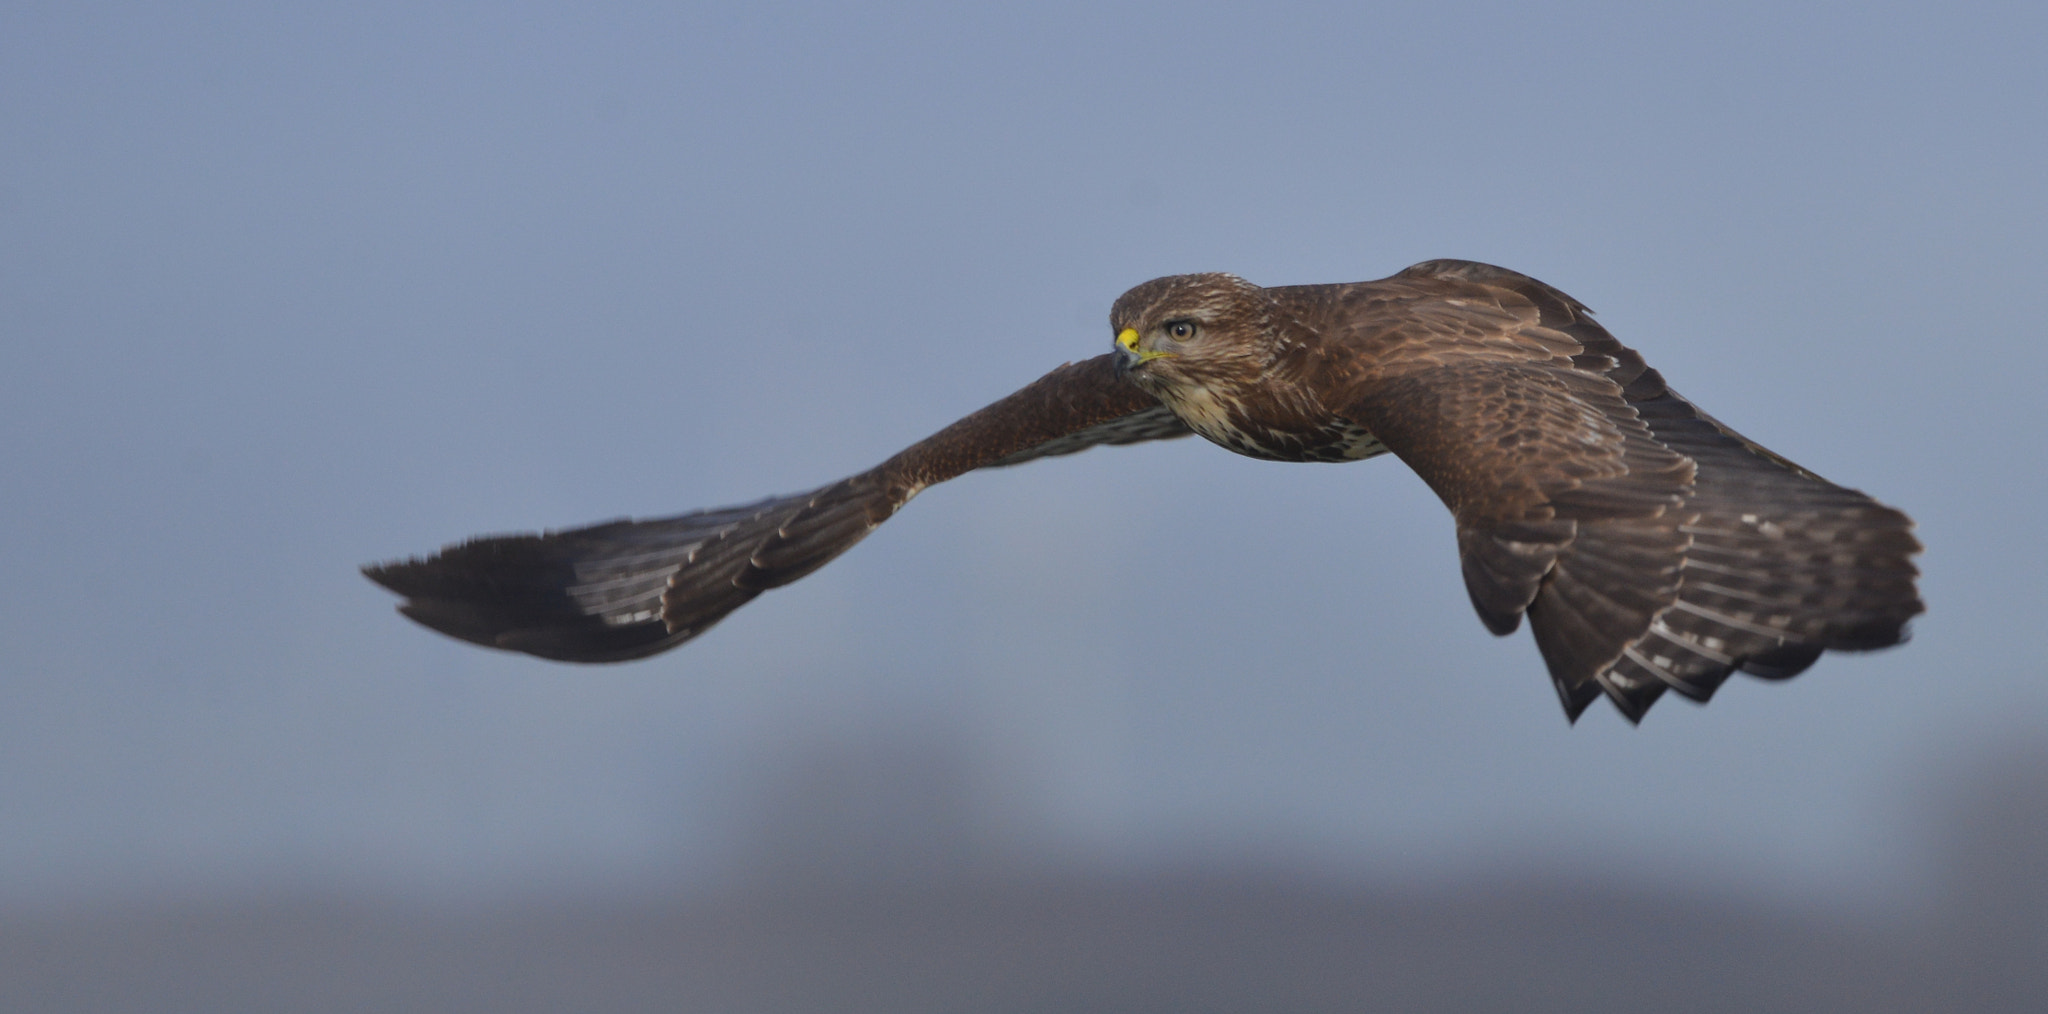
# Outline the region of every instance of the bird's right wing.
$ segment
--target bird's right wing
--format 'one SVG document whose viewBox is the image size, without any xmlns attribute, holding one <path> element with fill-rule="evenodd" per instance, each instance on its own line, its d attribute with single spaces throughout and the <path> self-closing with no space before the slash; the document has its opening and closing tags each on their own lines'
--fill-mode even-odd
<svg viewBox="0 0 2048 1014">
<path fill-rule="evenodd" d="M 1112 355 L 1061 366 L 1026 387 L 919 442 L 873 469 L 804 493 L 662 519 L 622 520 L 557 532 L 481 537 L 447 547 L 433 556 L 364 567 L 365 576 L 406 598 L 399 611 L 425 626 L 472 643 L 564 661 L 601 662 L 642 658 L 688 641 L 761 592 L 802 578 L 849 548 L 924 488 L 977 468 L 1011 465 L 1088 448 L 1186 436 L 1190 431 L 1155 399 L 1115 374 Z"/>
<path fill-rule="evenodd" d="M 1154 403 L 1152 407 L 1054 438 L 986 463 L 982 467 L 1006 467 L 1046 457 L 1070 454 L 1096 446 L 1128 444 L 1189 436 L 1193 431 L 1165 405 Z"/>
</svg>

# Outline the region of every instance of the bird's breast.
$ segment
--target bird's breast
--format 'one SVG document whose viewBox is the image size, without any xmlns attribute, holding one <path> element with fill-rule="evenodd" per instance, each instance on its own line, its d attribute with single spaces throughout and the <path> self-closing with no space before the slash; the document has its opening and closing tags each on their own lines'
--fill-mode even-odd
<svg viewBox="0 0 2048 1014">
<path fill-rule="evenodd" d="M 1157 392 L 1159 397 L 1195 432 L 1214 443 L 1241 454 L 1260 459 L 1296 462 L 1337 462 L 1359 460 L 1387 452 L 1386 447 L 1365 428 L 1332 413 L 1302 406 L 1256 405 L 1206 386 L 1178 386 Z"/>
</svg>

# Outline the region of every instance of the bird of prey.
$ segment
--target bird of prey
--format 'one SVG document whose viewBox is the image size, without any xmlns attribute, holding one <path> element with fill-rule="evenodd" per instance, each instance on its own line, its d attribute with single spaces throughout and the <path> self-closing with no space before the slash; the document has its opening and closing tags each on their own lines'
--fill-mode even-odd
<svg viewBox="0 0 2048 1014">
<path fill-rule="evenodd" d="M 1870 650 L 1900 643 L 1920 604 L 1912 558 L 1920 549 L 1906 514 L 1828 481 L 1738 434 L 1687 401 L 1568 295 L 1526 276 L 1481 263 L 1436 259 L 1374 282 L 1265 288 L 1221 272 L 1165 277 L 1136 286 L 1113 304 L 1110 353 L 1065 365 L 868 470 L 807 492 L 673 517 L 469 540 L 428 557 L 365 567 L 367 577 L 406 598 L 400 612 L 433 629 L 477 644 L 579 663 L 647 657 L 693 638 L 762 592 L 798 580 L 845 551 L 925 488 L 981 467 L 1006 466 L 1098 446 L 1198 435 L 1240 454 L 1278 461 L 1345 462 L 1391 453 L 1417 472 L 1452 512 L 1465 587 L 1484 626 L 1499 636 L 1515 631 L 1525 615 L 1569 720 L 1603 694 L 1633 723 L 1668 689 L 1704 703 L 1734 670 L 1776 680 L 1802 672 L 1826 650 Z"/>
</svg>

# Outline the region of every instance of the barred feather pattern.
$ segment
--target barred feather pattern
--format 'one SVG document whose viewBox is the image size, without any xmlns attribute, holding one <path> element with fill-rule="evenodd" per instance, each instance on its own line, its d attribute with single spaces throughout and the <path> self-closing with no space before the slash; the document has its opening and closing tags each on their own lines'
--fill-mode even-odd
<svg viewBox="0 0 2048 1014">
<path fill-rule="evenodd" d="M 1912 557 L 1921 549 L 1905 514 L 1818 476 L 1740 435 L 1671 391 L 1660 374 L 1594 322 L 1583 305 L 1534 279 L 1487 265 L 1448 261 L 1421 263 L 1384 283 L 1300 295 L 1347 311 L 1328 318 L 1373 322 L 1350 336 L 1349 347 L 1363 348 L 1353 411 L 1436 489 L 1457 517 L 1461 565 L 1473 606 L 1491 632 L 1510 634 L 1525 613 L 1564 709 L 1572 721 L 1603 695 L 1634 723 L 1669 689 L 1703 703 L 1737 670 L 1772 679 L 1795 676 L 1829 650 L 1870 650 L 1902 642 L 1908 619 L 1922 611 Z M 1360 314 L 1360 299 L 1378 300 L 1377 313 Z"/>
<path fill-rule="evenodd" d="M 1834 485 L 1756 447 L 1670 391 L 1635 407 L 1663 442 L 1697 462 L 1695 489 L 1664 528 L 1682 539 L 1673 600 L 1649 612 L 1647 626 L 1606 628 L 1643 631 L 1586 679 L 1584 665 L 1561 667 L 1555 662 L 1600 656 L 1592 633 L 1616 615 L 1604 592 L 1626 586 L 1622 572 L 1643 573 L 1648 562 L 1635 553 L 1647 524 L 1583 525 L 1528 612 L 1567 712 L 1573 718 L 1602 693 L 1634 722 L 1668 689 L 1704 703 L 1735 670 L 1777 680 L 1798 674 L 1829 650 L 1873 650 L 1902 642 L 1908 619 L 1921 611 L 1911 557 L 1921 549 L 1909 518 L 1859 492 Z"/>
</svg>

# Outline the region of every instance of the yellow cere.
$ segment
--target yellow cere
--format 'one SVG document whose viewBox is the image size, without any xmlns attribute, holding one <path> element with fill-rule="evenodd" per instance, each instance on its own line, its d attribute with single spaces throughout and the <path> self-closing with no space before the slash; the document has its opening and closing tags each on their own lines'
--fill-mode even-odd
<svg viewBox="0 0 2048 1014">
<path fill-rule="evenodd" d="M 1116 341 L 1119 346 L 1136 356 L 1137 362 L 1141 364 L 1155 359 L 1171 357 L 1173 353 L 1155 350 L 1141 350 L 1137 347 L 1140 339 L 1139 333 L 1135 329 L 1125 328 L 1118 335 Z"/>
</svg>

